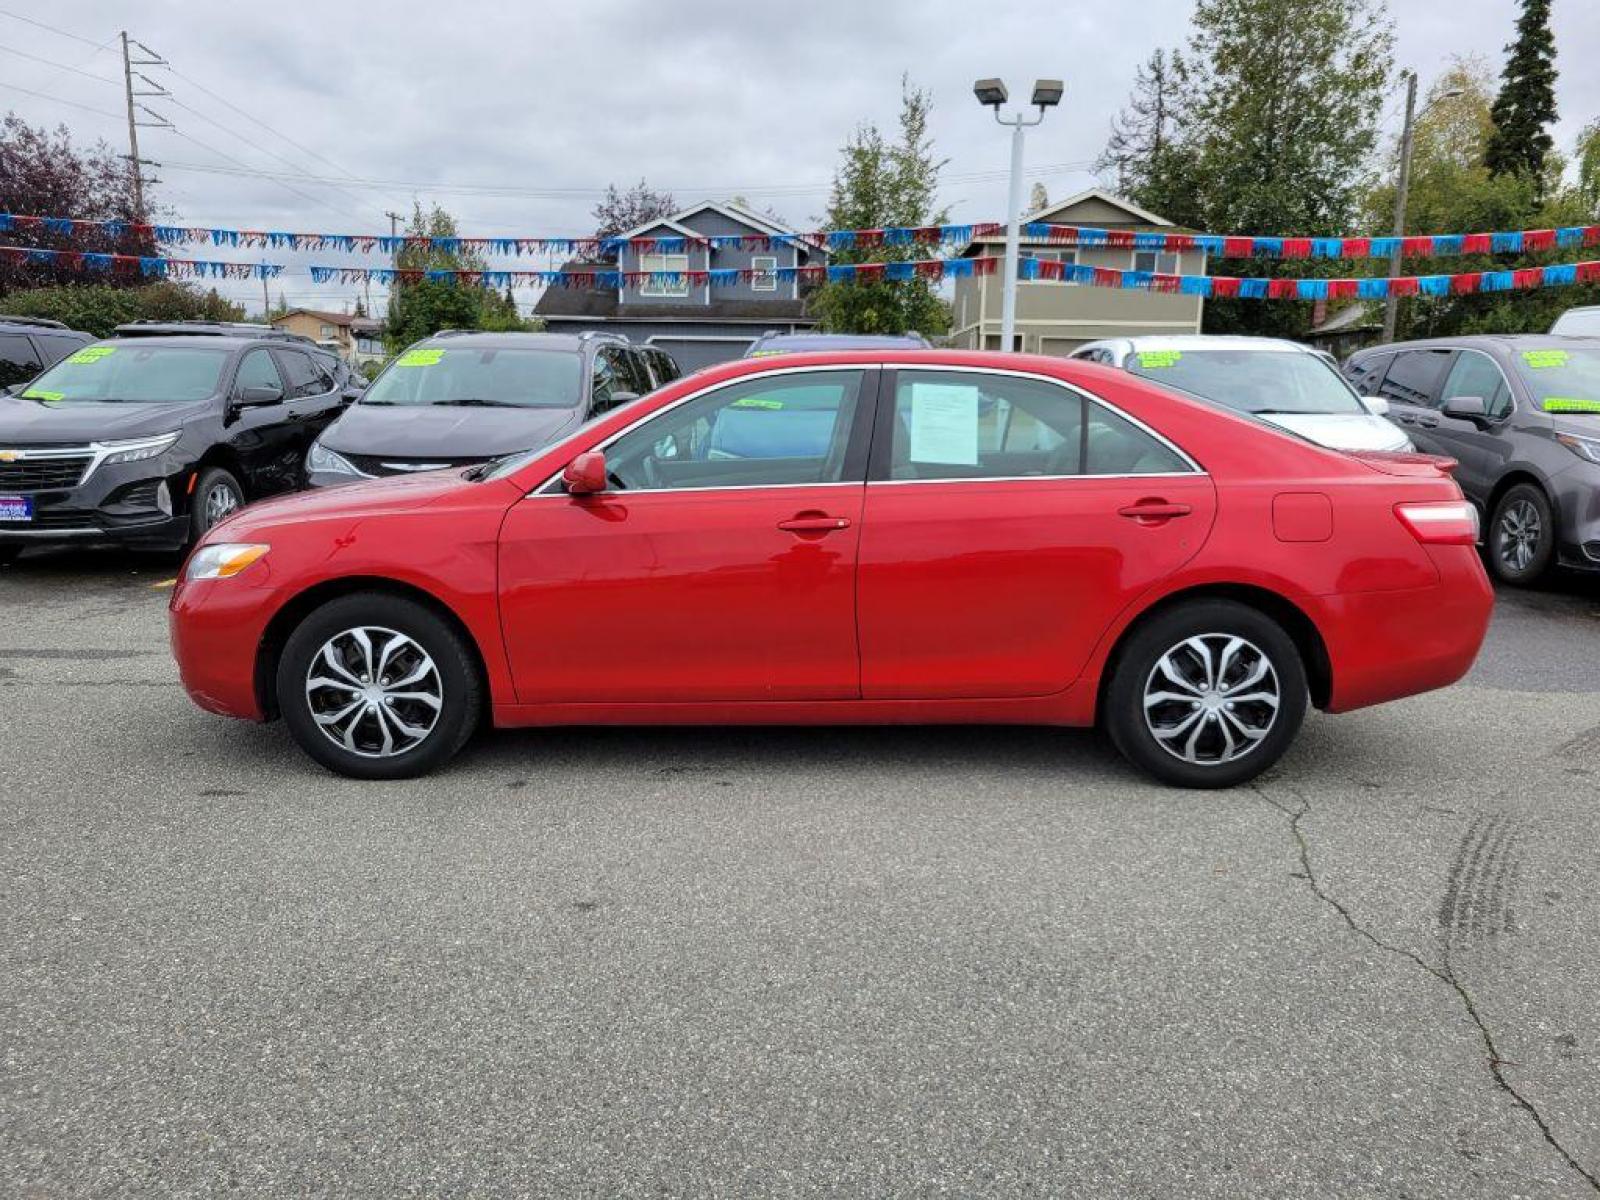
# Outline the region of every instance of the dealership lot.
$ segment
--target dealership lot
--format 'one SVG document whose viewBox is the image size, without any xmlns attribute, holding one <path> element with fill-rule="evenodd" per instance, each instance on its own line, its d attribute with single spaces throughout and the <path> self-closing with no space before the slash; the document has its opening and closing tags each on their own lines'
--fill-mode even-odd
<svg viewBox="0 0 1600 1200">
<path fill-rule="evenodd" d="M 67 553 L 27 557 L 0 575 L 0 715 L 6 726 L 0 794 L 0 1176 L 14 1195 L 413 1194 L 965 1194 L 985 1189 L 1088 1194 L 1583 1196 L 1600 1186 L 1600 894 L 1592 849 L 1600 832 L 1599 582 L 1567 580 L 1541 592 L 1504 592 L 1479 667 L 1455 689 L 1337 718 L 1313 717 L 1290 755 L 1253 789 L 1198 795 L 1148 785 L 1091 734 L 1044 730 L 556 730 L 485 737 L 441 776 L 395 785 L 357 785 L 312 767 L 281 731 L 208 718 L 183 696 L 166 648 L 163 560 Z"/>
</svg>

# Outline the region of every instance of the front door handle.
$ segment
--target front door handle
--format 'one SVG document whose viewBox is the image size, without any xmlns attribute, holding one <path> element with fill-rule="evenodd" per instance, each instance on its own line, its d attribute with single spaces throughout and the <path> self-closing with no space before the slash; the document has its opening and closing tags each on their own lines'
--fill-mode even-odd
<svg viewBox="0 0 1600 1200">
<path fill-rule="evenodd" d="M 1180 503 L 1170 503 L 1160 499 L 1145 499 L 1117 510 L 1119 515 L 1142 522 L 1161 522 L 1190 514 L 1192 510 L 1191 505 Z"/>
<path fill-rule="evenodd" d="M 806 513 L 779 522 L 777 528 L 784 531 L 798 533 L 812 533 L 823 534 L 848 528 L 851 522 L 846 518 L 829 516 L 821 513 Z"/>
<path fill-rule="evenodd" d="M 1424 415 L 1417 419 L 1417 423 L 1423 427 L 1428 428 L 1437 428 L 1441 420 L 1435 416 Z"/>
<path fill-rule="evenodd" d="M 1394 414 L 1401 423 L 1410 424 L 1416 424 L 1416 419 L 1415 415 L 1402 411 Z"/>
</svg>

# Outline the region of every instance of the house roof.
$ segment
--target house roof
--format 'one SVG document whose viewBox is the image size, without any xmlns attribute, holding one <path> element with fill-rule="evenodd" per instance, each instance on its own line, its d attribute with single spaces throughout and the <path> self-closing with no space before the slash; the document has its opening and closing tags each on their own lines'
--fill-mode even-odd
<svg viewBox="0 0 1600 1200">
<path fill-rule="evenodd" d="M 712 211 L 762 234 L 796 234 L 795 230 L 789 229 L 732 201 L 703 201 L 663 217 L 659 217 L 615 236 L 625 238 L 643 236 L 650 230 L 665 225 L 686 236 L 694 237 L 701 236 L 682 223 L 700 212 Z M 825 247 L 816 248 L 825 253 Z"/>
<path fill-rule="evenodd" d="M 383 322 L 377 319 L 350 314 L 305 308 L 295 308 L 271 319 L 270 324 L 275 328 L 292 316 L 305 316 L 329 324 L 350 328 L 354 331 L 371 331 L 383 328 Z"/>
<path fill-rule="evenodd" d="M 1023 217 L 1024 223 L 1052 221 L 1064 211 L 1088 200 L 1097 200 L 1126 212 L 1135 219 L 1134 223 L 1140 222 L 1159 227 L 1173 227 L 1173 222 L 1138 206 L 1126 199 L 1099 188 L 1091 188 L 1060 201 L 1051 203 Z"/>
</svg>

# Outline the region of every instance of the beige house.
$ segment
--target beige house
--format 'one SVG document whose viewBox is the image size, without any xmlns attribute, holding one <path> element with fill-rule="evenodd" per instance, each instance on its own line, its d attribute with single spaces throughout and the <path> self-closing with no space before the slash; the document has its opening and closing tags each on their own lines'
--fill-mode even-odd
<svg viewBox="0 0 1600 1200">
<path fill-rule="evenodd" d="M 1115 336 L 1199 333 L 1202 313 L 1201 297 L 1019 279 L 1016 312 L 1017 350 L 1065 356 L 1084 342 Z M 1176 253 L 1137 251 L 1126 247 L 1080 246 L 1071 241 L 1047 241 L 1022 237 L 1021 255 L 1072 262 L 1085 266 L 1204 275 L 1207 257 L 1199 250 Z M 1001 349 L 1003 268 L 990 276 L 955 279 L 949 345 L 966 349 Z M 1026 215 L 1024 224 L 1036 222 L 1122 230 L 1181 232 L 1171 222 L 1096 188 Z M 994 237 L 976 240 L 961 252 L 964 257 L 1004 257 L 1006 240 L 1003 231 Z"/>
<path fill-rule="evenodd" d="M 307 337 L 333 351 L 348 362 L 356 365 L 384 357 L 382 334 L 383 322 L 374 319 L 342 313 L 296 308 L 271 319 L 270 323 L 274 328 Z"/>
</svg>

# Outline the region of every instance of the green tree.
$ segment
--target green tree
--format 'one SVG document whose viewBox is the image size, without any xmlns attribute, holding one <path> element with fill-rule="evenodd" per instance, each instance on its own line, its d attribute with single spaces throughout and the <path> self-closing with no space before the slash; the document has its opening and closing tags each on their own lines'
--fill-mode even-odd
<svg viewBox="0 0 1600 1200">
<path fill-rule="evenodd" d="M 492 290 L 453 280 L 422 280 L 397 285 L 391 289 L 384 341 L 391 354 L 412 343 L 447 328 L 462 329 L 525 330 L 528 326 L 517 316 L 516 305 Z M 482 256 L 466 248 L 451 249 L 431 244 L 402 246 L 394 255 L 394 266 L 400 270 L 482 271 L 486 268 Z M 418 202 L 406 229 L 406 236 L 446 239 L 460 237 L 454 217 L 437 205 L 425 212 Z"/>
<path fill-rule="evenodd" d="M 1600 212 L 1600 118 L 1590 122 L 1579 134 L 1576 145 L 1578 197 L 1585 215 L 1584 224 L 1593 221 Z"/>
<path fill-rule="evenodd" d="M 102 283 L 76 283 L 13 291 L 5 296 L 4 309 L 9 314 L 58 320 L 71 327 L 106 338 L 118 324 L 140 320 L 172 321 L 198 319 L 241 322 L 246 315 L 242 306 L 223 299 L 214 288 L 203 292 L 193 285 L 170 281 L 158 281 L 134 288 Z"/>
<path fill-rule="evenodd" d="M 1550 130 L 1557 116 L 1554 87 L 1557 76 L 1554 39 L 1550 24 L 1550 0 L 1523 0 L 1515 41 L 1506 47 L 1508 58 L 1501 76 L 1502 83 L 1491 110 L 1494 128 L 1485 151 L 1485 164 L 1492 175 L 1519 175 L 1531 179 L 1542 192 L 1546 160 L 1554 145 Z"/>
<path fill-rule="evenodd" d="M 614 183 L 608 185 L 605 195 L 592 211 L 597 225 L 594 234 L 596 238 L 611 237 L 676 211 L 676 203 L 671 193 L 652 190 L 642 178 L 637 184 L 625 192 L 619 190 Z"/>
<path fill-rule="evenodd" d="M 914 88 L 903 78 L 898 140 L 889 142 L 872 122 L 860 124 L 842 150 L 842 161 L 835 173 L 825 220 L 829 229 L 854 229 L 941 224 L 947 220 L 946 210 L 935 208 L 939 174 L 945 161 L 936 157 L 928 128 L 931 109 L 931 93 Z M 949 331 L 949 309 L 929 281 L 919 280 L 824 284 L 810 295 L 810 307 L 826 330 L 850 333 L 898 333 L 913 330 L 940 336 Z M 929 247 L 883 245 L 836 250 L 831 259 L 834 264 L 907 261 L 929 254 Z"/>
<path fill-rule="evenodd" d="M 1146 63 L 1136 68 L 1134 87 L 1127 104 L 1114 119 L 1106 147 L 1096 163 L 1097 172 L 1113 175 L 1115 188 L 1130 201 L 1183 224 L 1198 216 L 1192 161 L 1183 143 L 1183 118 L 1190 106 L 1191 80 L 1181 52 L 1156 49 Z"/>
</svg>

